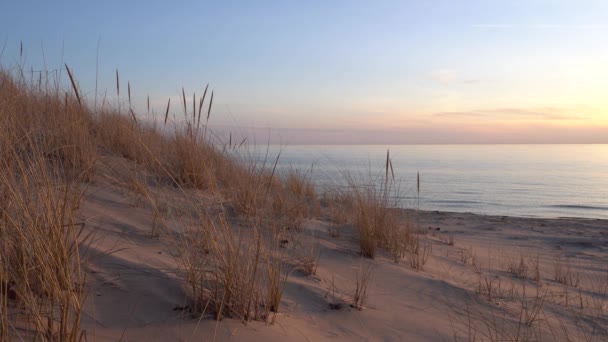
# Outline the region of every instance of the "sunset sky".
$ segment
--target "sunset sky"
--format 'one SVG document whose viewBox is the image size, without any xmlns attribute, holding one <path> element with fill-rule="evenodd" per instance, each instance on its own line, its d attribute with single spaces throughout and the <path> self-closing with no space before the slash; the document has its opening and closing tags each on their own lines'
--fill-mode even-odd
<svg viewBox="0 0 608 342">
<path fill-rule="evenodd" d="M 189 95 L 201 93 L 207 81 L 215 91 L 212 125 L 221 130 L 238 130 L 264 135 L 271 131 L 273 142 L 294 143 L 608 143 L 608 1 L 577 0 L 441 1 L 201 1 L 23 1 L 4 1 L 0 7 L 0 47 L 5 46 L 0 62 L 7 68 L 20 61 L 19 45 L 23 41 L 25 66 L 35 68 L 59 69 L 62 59 L 72 67 L 89 101 L 94 97 L 96 55 L 99 59 L 99 93 L 115 101 L 115 69 L 119 70 L 125 88 L 128 79 L 142 111 L 148 93 L 157 114 L 162 112 L 170 96 L 177 119 L 183 115 L 178 106 L 182 85 Z"/>
</svg>

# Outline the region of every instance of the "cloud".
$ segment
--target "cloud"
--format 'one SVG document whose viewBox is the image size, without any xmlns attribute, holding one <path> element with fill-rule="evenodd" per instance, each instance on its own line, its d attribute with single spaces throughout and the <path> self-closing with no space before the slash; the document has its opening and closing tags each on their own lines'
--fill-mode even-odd
<svg viewBox="0 0 608 342">
<path fill-rule="evenodd" d="M 432 116 L 437 117 L 446 118 L 450 117 L 455 118 L 476 118 L 499 119 L 532 119 L 555 120 L 580 120 L 583 118 L 579 115 L 573 115 L 570 110 L 559 108 L 552 108 L 536 108 L 532 109 L 522 108 L 502 108 L 481 110 L 465 111 L 457 111 L 437 112 L 432 114 Z"/>
<path fill-rule="evenodd" d="M 467 117 L 472 118 L 479 117 L 483 117 L 488 116 L 485 114 L 480 112 L 468 111 L 448 111 L 446 112 L 437 112 L 432 114 L 432 116 L 444 118 L 454 117 L 457 118 Z"/>
<path fill-rule="evenodd" d="M 388 130 L 372 129 L 360 129 L 356 130 L 338 129 L 267 128 L 225 127 L 214 127 L 213 132 L 227 142 L 230 135 L 233 143 L 239 143 L 245 139 L 246 143 L 264 145 L 268 143 L 288 145 L 301 144 L 434 144 L 529 143 L 608 143 L 608 126 L 565 126 L 546 124 L 511 124 L 497 125 L 490 123 L 483 125 L 476 125 L 440 123 L 422 127 L 405 127 Z"/>
<path fill-rule="evenodd" d="M 572 25 L 556 24 L 538 24 L 524 25 L 502 24 L 475 24 L 470 26 L 474 28 L 487 29 L 516 29 L 539 30 L 608 30 L 608 25 L 579 24 Z"/>
</svg>

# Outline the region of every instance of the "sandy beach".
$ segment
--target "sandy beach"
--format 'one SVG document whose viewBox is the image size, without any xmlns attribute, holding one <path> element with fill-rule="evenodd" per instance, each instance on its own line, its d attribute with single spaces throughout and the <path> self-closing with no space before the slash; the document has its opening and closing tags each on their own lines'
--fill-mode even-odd
<svg viewBox="0 0 608 342">
<path fill-rule="evenodd" d="M 214 340 L 255 341 L 260 340 L 281 341 L 358 340 L 381 341 L 513 340 L 540 336 L 539 340 L 604 340 L 606 331 L 608 243 L 608 220 L 570 218 L 552 219 L 508 217 L 444 212 L 401 212 L 400 217 L 409 216 L 420 229 L 420 235 L 428 244 L 429 256 L 423 270 L 413 270 L 404 259 L 396 260 L 381 248 L 374 259 L 360 258 L 356 230 L 351 223 L 331 223 L 328 209 L 322 202 L 320 215 L 305 220 L 300 231 L 285 238 L 284 249 L 289 272 L 279 310 L 274 324 L 229 318 L 216 322 L 211 314 L 195 315 L 189 311 L 190 301 L 172 234 L 181 228 L 180 201 L 168 199 L 182 196 L 176 189 L 162 188 L 167 220 L 159 237 L 150 237 L 150 229 L 155 224 L 153 209 L 138 193 L 129 189 L 127 173 L 100 172 L 89 187 L 79 214 L 88 228 L 96 231 L 91 258 L 87 266 L 87 288 L 89 292 L 82 321 L 83 328 L 98 341 L 183 341 Z M 357 278 L 362 265 L 371 269 L 372 275 L 363 307 L 360 311 L 351 306 Z M 312 247 L 318 250 L 318 264 L 315 274 L 307 275 L 298 268 L 298 253 Z M 190 196 L 210 207 L 222 203 L 209 194 L 192 192 Z"/>
</svg>

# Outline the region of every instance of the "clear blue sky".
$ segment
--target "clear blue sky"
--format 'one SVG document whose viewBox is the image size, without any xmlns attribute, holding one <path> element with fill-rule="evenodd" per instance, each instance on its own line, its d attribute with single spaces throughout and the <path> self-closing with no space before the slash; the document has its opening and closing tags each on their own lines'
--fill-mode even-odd
<svg viewBox="0 0 608 342">
<path fill-rule="evenodd" d="M 14 65 L 19 58 L 19 42 L 23 41 L 27 66 L 43 68 L 43 50 L 48 70 L 60 67 L 62 58 L 73 68 L 82 89 L 92 98 L 95 84 L 95 61 L 98 42 L 100 92 L 114 93 L 114 70 L 119 69 L 124 89 L 129 79 L 141 109 L 148 93 L 157 112 L 162 112 L 168 96 L 176 104 L 183 85 L 190 96 L 209 82 L 215 91 L 213 124 L 219 127 L 235 125 L 260 129 L 275 128 L 285 142 L 409 143 L 418 142 L 608 142 L 608 102 L 606 94 L 608 75 L 608 1 L 575 0 L 445 1 L 191 1 L 22 1 L 3 1 L 0 7 L 0 44 L 7 43 L 1 61 L 4 66 Z"/>
</svg>

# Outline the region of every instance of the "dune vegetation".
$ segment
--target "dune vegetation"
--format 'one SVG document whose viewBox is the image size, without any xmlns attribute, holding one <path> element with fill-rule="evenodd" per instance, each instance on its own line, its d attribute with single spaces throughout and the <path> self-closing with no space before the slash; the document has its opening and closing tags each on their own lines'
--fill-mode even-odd
<svg viewBox="0 0 608 342">
<path fill-rule="evenodd" d="M 189 339 L 216 338 L 219 321 L 265 325 L 278 340 L 300 329 L 322 339 L 326 323 L 308 326 L 297 310 L 322 317 L 349 332 L 343 336 L 357 339 L 388 330 L 386 340 L 410 337 L 481 341 L 600 341 L 607 337 L 608 277 L 595 258 L 579 268 L 572 264 L 578 260 L 547 252 L 532 255 L 530 250 L 490 248 L 475 227 L 505 224 L 493 217 L 462 216 L 403 209 L 389 153 L 384 173 L 364 184 L 346 174 L 343 188 L 317 190 L 309 172 L 279 169 L 280 156 L 253 152 L 246 142 L 221 141 L 207 126 L 213 118 L 213 91 L 206 86 L 200 96 L 186 97 L 184 89 L 179 105 L 168 101 L 165 111 L 155 116 L 136 112 L 131 103 L 131 83 L 124 84 L 116 72 L 116 101 L 85 98 L 78 86 L 77 77 L 66 64 L 60 73 L 42 72 L 28 74 L 22 67 L 0 69 L 0 341 L 34 340 L 46 341 L 127 340 L 131 326 L 136 334 L 145 327 L 164 324 L 163 315 L 179 315 L 180 323 L 193 329 Z M 101 305 L 103 300 L 129 298 L 129 291 L 144 291 L 153 308 L 167 309 L 154 323 L 137 323 L 137 314 Z M 431 335 L 408 335 L 405 321 L 416 325 Z M 284 318 L 286 326 L 300 328 L 279 333 L 271 328 Z M 341 313 L 351 325 L 327 315 Z M 506 228 L 511 235 L 520 234 L 515 225 Z M 425 318 L 434 317 L 432 328 L 424 325 Z M 117 314 L 115 330 L 108 322 Z M 562 227 L 564 220 L 547 223 Z M 580 229 L 600 230 L 598 225 Z"/>
</svg>

